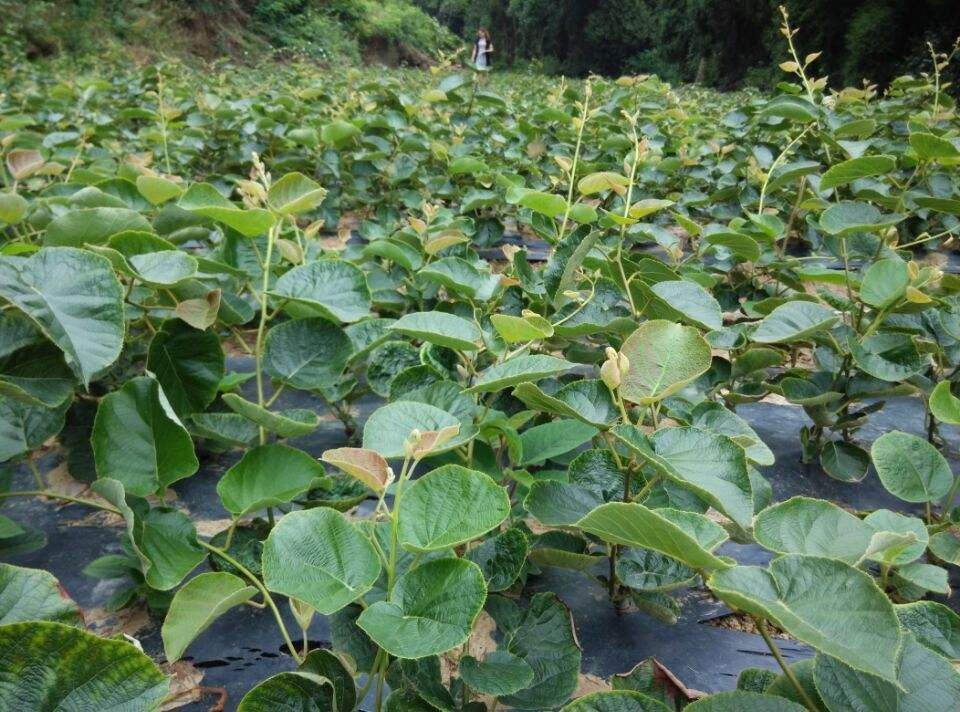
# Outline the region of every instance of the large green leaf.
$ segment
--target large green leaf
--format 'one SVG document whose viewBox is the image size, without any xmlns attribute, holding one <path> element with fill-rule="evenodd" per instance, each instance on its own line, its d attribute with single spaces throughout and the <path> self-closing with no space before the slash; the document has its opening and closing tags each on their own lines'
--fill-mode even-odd
<svg viewBox="0 0 960 712">
<path fill-rule="evenodd" d="M 65 416 L 69 401 L 54 409 L 31 405 L 16 399 L 0 395 L 0 463 L 29 452 L 39 447 L 50 438 L 58 434 L 64 428 Z"/>
<path fill-rule="evenodd" d="M 188 645 L 218 617 L 231 608 L 248 600 L 257 593 L 257 589 L 233 574 L 221 572 L 208 572 L 199 574 L 178 590 L 170 604 L 161 632 L 165 653 L 168 661 L 173 662 L 179 659 Z"/>
<path fill-rule="evenodd" d="M 271 411 L 234 393 L 227 393 L 222 395 L 222 400 L 230 409 L 261 427 L 284 438 L 304 436 L 317 428 L 320 422 L 319 416 L 314 411 L 306 409 L 293 409 L 281 411 Z"/>
<path fill-rule="evenodd" d="M 702 430 L 727 436 L 743 448 L 749 461 L 761 466 L 769 466 L 775 462 L 775 455 L 748 423 L 742 418 L 718 403 L 709 401 L 704 401 L 695 407 L 691 413 L 690 424 Z"/>
<path fill-rule="evenodd" d="M 272 443 L 256 447 L 246 452 L 243 457 L 226 472 L 217 484 L 217 491 L 226 509 L 237 517 L 265 508 L 289 502 L 297 496 L 310 490 L 325 473 L 323 465 L 303 451 L 281 444 Z"/>
<path fill-rule="evenodd" d="M 45 248 L 29 257 L 0 256 L 0 297 L 20 309 L 64 352 L 68 363 L 86 385 L 101 371 L 116 361 L 122 348 L 124 333 L 123 310 L 123 292 L 107 260 L 89 252 L 72 248 Z"/>
<path fill-rule="evenodd" d="M 794 497 L 786 501 L 778 503 L 760 512 L 754 521 L 754 535 L 758 543 L 775 553 L 792 553 L 835 558 L 850 564 L 858 563 L 868 548 L 874 532 L 870 526 L 845 510 L 827 501 L 805 497 Z"/>
<path fill-rule="evenodd" d="M 57 712 L 61 710 L 109 710 L 113 712 L 134 712 L 158 710 L 169 689 L 169 681 L 148 656 L 126 641 L 104 639 L 74 627 L 52 622 L 23 622 L 0 627 L 0 709 L 36 712 Z"/>
<path fill-rule="evenodd" d="M 564 359 L 547 355 L 526 355 L 514 357 L 506 361 L 491 366 L 479 374 L 475 383 L 467 392 L 495 392 L 511 386 L 526 382 L 533 382 L 568 370 L 576 365 Z"/>
<path fill-rule="evenodd" d="M 429 561 L 403 574 L 396 582 L 389 601 L 379 601 L 366 608 L 357 620 L 357 624 L 384 650 L 398 658 L 420 658 L 445 652 L 463 643 L 469 635 L 486 598 L 486 587 L 481 570 L 476 564 L 462 559 L 444 558 Z"/>
<path fill-rule="evenodd" d="M 943 380 L 934 388 L 929 397 L 929 408 L 934 417 L 942 422 L 953 425 L 960 425 L 960 400 L 951 393 L 951 382 L 947 380 Z"/>
<path fill-rule="evenodd" d="M 83 617 L 77 604 L 69 597 L 56 578 L 46 571 L 10 565 L 3 562 L 0 566 L 0 626 L 28 621 L 50 621 L 73 625 L 83 625 Z"/>
<path fill-rule="evenodd" d="M 399 509 L 399 540 L 406 548 L 418 552 L 436 551 L 451 548 L 477 538 L 500 524 L 509 515 L 510 503 L 505 489 L 485 474 L 457 465 L 444 465 L 419 478 L 403 493 Z"/>
<path fill-rule="evenodd" d="M 506 590 L 515 583 L 521 574 L 527 559 L 528 545 L 526 535 L 518 528 L 514 527 L 486 539 L 479 545 L 467 550 L 465 556 L 480 567 L 487 582 L 488 590 L 493 591 Z"/>
<path fill-rule="evenodd" d="M 123 484 L 127 492 L 141 496 L 162 492 L 171 484 L 196 472 L 199 465 L 190 436 L 171 408 L 158 382 L 151 377 L 137 377 L 130 380 L 120 389 L 106 395 L 99 404 L 91 438 L 96 470 L 99 478 L 114 478 Z"/>
<path fill-rule="evenodd" d="M 390 403 L 380 407 L 370 416 L 364 425 L 363 436 L 363 447 L 377 452 L 385 458 L 403 457 L 405 453 L 404 445 L 410 438 L 412 432 L 417 429 L 422 433 L 441 430 L 454 426 L 460 426 L 460 433 L 433 451 L 437 453 L 455 448 L 471 439 L 476 432 L 463 427 L 457 417 L 439 408 L 423 403 L 402 400 Z"/>
<path fill-rule="evenodd" d="M 660 701 L 641 693 L 629 690 L 618 690 L 616 691 L 604 691 L 591 693 L 579 698 L 562 708 L 561 712 L 671 712 L 670 708 Z"/>
<path fill-rule="evenodd" d="M 151 341 L 148 354 L 147 367 L 155 376 L 175 412 L 182 417 L 205 409 L 215 398 L 218 392 L 218 386 L 225 373 L 225 359 L 219 338 L 215 333 L 197 330 L 178 319 L 171 319 L 164 322 Z"/>
<path fill-rule="evenodd" d="M 920 643 L 950 660 L 960 660 L 960 616 L 951 609 L 941 603 L 927 600 L 924 600 L 895 606 L 897 615 L 904 628 L 912 633 Z"/>
<path fill-rule="evenodd" d="M 557 419 L 529 428 L 520 435 L 523 457 L 518 464 L 522 467 L 541 462 L 569 452 L 588 442 L 599 433 L 597 428 L 574 419 Z"/>
<path fill-rule="evenodd" d="M 802 705 L 781 697 L 745 691 L 730 691 L 714 694 L 695 701 L 683 709 L 687 712 L 805 712 L 806 708 Z"/>
<path fill-rule="evenodd" d="M 754 566 L 737 566 L 713 573 L 708 581 L 709 588 L 726 603 L 748 613 L 769 619 L 796 638 L 827 654 L 834 656 L 854 668 L 895 682 L 900 641 L 900 629 L 891 603 L 869 575 L 835 559 L 788 554 L 772 561 L 767 569 Z"/>
<path fill-rule="evenodd" d="M 271 328 L 266 338 L 263 360 L 263 367 L 270 376 L 299 389 L 314 390 L 330 385 L 340 378 L 353 352 L 353 345 L 346 333 L 338 326 L 321 317 L 288 320 Z"/>
<path fill-rule="evenodd" d="M 751 336 L 752 340 L 762 343 L 782 343 L 806 340 L 812 335 L 829 329 L 838 322 L 838 317 L 833 311 L 813 302 L 801 301 L 791 301 L 779 306 L 763 319 Z"/>
<path fill-rule="evenodd" d="M 710 292 L 694 282 L 683 280 L 671 280 L 656 283 L 651 286 L 651 291 L 671 309 L 681 314 L 683 318 L 697 326 L 710 330 L 720 329 L 722 325 L 722 312 L 719 304 Z"/>
<path fill-rule="evenodd" d="M 582 530 L 611 543 L 655 550 L 679 560 L 696 569 L 724 569 L 730 564 L 713 554 L 712 550 L 726 539 L 726 533 L 722 528 L 705 517 L 694 513 L 668 509 L 653 510 L 636 503 L 611 502 L 599 506 L 580 520 L 576 525 Z"/>
<path fill-rule="evenodd" d="M 533 482 L 524 501 L 524 508 L 544 525 L 551 526 L 572 526 L 603 502 L 601 495 L 584 486 L 551 480 L 540 480 Z"/>
<path fill-rule="evenodd" d="M 482 694 L 497 696 L 512 694 L 530 685 L 534 677 L 534 672 L 527 662 L 505 650 L 496 650 L 488 653 L 482 661 L 468 655 L 461 657 L 459 663 L 460 678 L 473 690 Z"/>
<path fill-rule="evenodd" d="M 602 381 L 593 379 L 580 379 L 567 384 L 552 394 L 547 394 L 534 383 L 522 383 L 513 390 L 512 395 L 520 400 L 529 408 L 579 420 L 586 424 L 601 428 L 610 424 L 617 420 L 619 413 L 608 388 Z"/>
<path fill-rule="evenodd" d="M 244 695 L 237 708 L 237 712 L 335 712 L 333 684 L 325 677 L 311 672 L 297 671 L 290 671 L 276 674 L 261 682 Z"/>
<path fill-rule="evenodd" d="M 313 180 L 298 172 L 293 172 L 285 175 L 271 185 L 267 195 L 271 208 L 281 215 L 294 215 L 314 209 L 321 203 L 328 192 Z"/>
<path fill-rule="evenodd" d="M 513 655 L 525 661 L 534 671 L 534 678 L 531 684 L 518 692 L 502 698 L 501 702 L 507 707 L 522 710 L 546 710 L 558 707 L 568 700 L 577 687 L 581 661 L 581 651 L 576 636 L 570 611 L 554 593 L 539 593 L 534 595 L 515 628 L 501 647 Z"/>
<path fill-rule="evenodd" d="M 832 166 L 823 174 L 820 184 L 820 190 L 825 190 L 847 184 L 862 178 L 884 175 L 894 169 L 896 162 L 895 157 L 890 155 L 875 155 L 856 157 Z"/>
<path fill-rule="evenodd" d="M 908 272 L 907 263 L 898 258 L 888 258 L 876 261 L 866 271 L 861 282 L 860 293 L 861 298 L 865 303 L 878 308 L 888 307 L 903 297 L 910 280 Z"/>
<path fill-rule="evenodd" d="M 276 281 L 271 294 L 281 300 L 289 300 L 285 308 L 291 315 L 298 317 L 321 316 L 335 322 L 355 322 L 370 316 L 371 297 L 364 273 L 351 263 L 336 259 L 323 259 L 290 269 Z"/>
<path fill-rule="evenodd" d="M 902 500 L 910 502 L 936 502 L 947 494 L 953 482 L 953 477 L 948 462 L 936 448 L 920 437 L 898 431 L 892 431 L 880 436 L 871 447 L 871 457 L 881 482 L 887 490 Z"/>
<path fill-rule="evenodd" d="M 695 328 L 661 320 L 651 320 L 644 323 L 624 341 L 620 351 L 629 359 L 630 367 L 619 388 L 622 397 L 632 402 L 644 405 L 652 404 L 676 392 L 709 369 L 711 362 L 711 347 Z"/>
<path fill-rule="evenodd" d="M 242 209 L 220 194 L 215 187 L 207 183 L 195 183 L 190 186 L 177 202 L 179 207 L 200 216 L 220 222 L 247 237 L 254 237 L 265 233 L 275 225 L 275 218 L 269 211 L 261 208 Z"/>
<path fill-rule="evenodd" d="M 642 457 L 660 473 L 707 500 L 742 527 L 749 529 L 753 515 L 753 491 L 749 477 L 744 449 L 728 437 L 691 427 L 661 428 L 648 438 L 635 425 L 620 425 L 611 431 L 618 439 Z"/>
<path fill-rule="evenodd" d="M 290 512 L 277 523 L 264 544 L 262 559 L 264 581 L 269 589 L 302 600 L 324 615 L 332 614 L 361 596 L 373 586 L 380 574 L 381 564 L 374 547 L 358 528 L 337 511 L 327 508 L 315 508 Z"/>
<path fill-rule="evenodd" d="M 409 313 L 403 316 L 388 328 L 411 337 L 449 348 L 466 351 L 477 351 L 481 346 L 481 332 L 474 322 L 455 315 L 437 311 Z"/>
<path fill-rule="evenodd" d="M 916 132 L 910 134 L 910 144 L 919 158 L 926 160 L 945 158 L 954 159 L 960 157 L 960 150 L 948 139 L 926 132 Z"/>
<path fill-rule="evenodd" d="M 128 503 L 122 483 L 114 479 L 98 479 L 91 486 L 94 491 L 119 510 L 125 522 L 126 531 L 135 554 L 140 561 L 145 580 L 151 587 L 161 590 L 168 590 L 179 584 L 205 557 L 205 552 L 197 542 L 197 532 L 192 520 L 184 513 L 169 507 L 149 507 L 144 500 L 134 498 Z"/>
<path fill-rule="evenodd" d="M 844 238 L 857 233 L 877 231 L 895 224 L 903 219 L 904 215 L 894 214 L 884 215 L 872 204 L 863 202 L 843 201 L 831 205 L 820 215 L 820 226 L 826 233 L 837 237 Z"/>
<path fill-rule="evenodd" d="M 44 243 L 47 246 L 81 247 L 86 244 L 103 244 L 113 235 L 127 230 L 152 231 L 150 223 L 138 213 L 130 209 L 117 207 L 92 207 L 72 210 L 54 219 L 47 227 Z"/>
<path fill-rule="evenodd" d="M 867 337 L 861 342 L 851 336 L 847 343 L 855 363 L 865 372 L 879 379 L 891 382 L 905 380 L 924 371 L 930 358 L 920 352 L 916 343 L 909 335 L 897 333 L 881 333 Z"/>
</svg>

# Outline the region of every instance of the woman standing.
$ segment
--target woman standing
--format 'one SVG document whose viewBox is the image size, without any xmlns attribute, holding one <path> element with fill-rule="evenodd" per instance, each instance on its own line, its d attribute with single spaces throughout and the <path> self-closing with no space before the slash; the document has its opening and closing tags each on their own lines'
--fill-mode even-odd
<svg viewBox="0 0 960 712">
<path fill-rule="evenodd" d="M 481 27 L 477 32 L 477 38 L 473 48 L 471 60 L 477 69 L 482 71 L 486 71 L 490 69 L 490 64 L 489 55 L 493 50 L 493 45 L 487 30 Z"/>
</svg>

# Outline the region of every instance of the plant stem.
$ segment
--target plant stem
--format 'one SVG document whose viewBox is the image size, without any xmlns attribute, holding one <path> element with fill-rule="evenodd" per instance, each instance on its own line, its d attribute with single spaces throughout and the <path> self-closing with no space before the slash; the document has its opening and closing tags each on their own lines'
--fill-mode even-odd
<svg viewBox="0 0 960 712">
<path fill-rule="evenodd" d="M 573 202 L 573 195 L 576 179 L 576 175 L 581 147 L 584 128 L 588 118 L 588 110 L 591 93 L 591 86 L 589 80 L 585 83 L 585 93 L 577 135 L 574 154 L 569 174 L 569 184 L 565 210 L 558 236 L 558 242 L 562 239 L 565 232 Z"/>
<path fill-rule="evenodd" d="M 812 712 L 818 712 L 818 707 L 812 701 L 806 691 L 802 686 L 794 673 L 782 656 L 775 643 L 768 632 L 765 621 L 758 617 L 752 616 L 762 636 L 764 641 L 786 676 L 797 691 L 805 706 Z"/>
<path fill-rule="evenodd" d="M 245 567 L 224 550 L 198 539 L 198 543 L 203 547 L 216 554 L 228 562 L 244 575 L 260 591 L 266 605 L 270 607 L 289 651 L 291 655 L 298 665 L 302 663 L 302 659 L 291 639 L 278 608 L 269 592 L 260 580 Z"/>
<path fill-rule="evenodd" d="M 27 459 L 27 463 L 38 489 L 42 490 L 46 490 L 47 486 L 38 468 L 34 459 L 31 457 Z"/>
<path fill-rule="evenodd" d="M 110 505 L 104 504 L 91 500 L 75 497 L 46 490 L 24 490 L 0 493 L 0 500 L 10 497 L 25 496 L 34 496 L 80 504 L 107 511 L 120 515 L 121 511 Z"/>
<path fill-rule="evenodd" d="M 268 318 L 267 317 L 268 303 L 267 291 L 269 287 L 270 267 L 273 248 L 278 228 L 274 225 L 268 232 L 265 258 L 262 264 L 263 275 L 260 298 L 260 314 L 254 350 L 258 403 L 261 407 L 265 407 L 262 361 L 264 337 Z M 261 445 L 266 444 L 266 430 L 262 425 L 259 429 L 259 440 Z"/>
</svg>

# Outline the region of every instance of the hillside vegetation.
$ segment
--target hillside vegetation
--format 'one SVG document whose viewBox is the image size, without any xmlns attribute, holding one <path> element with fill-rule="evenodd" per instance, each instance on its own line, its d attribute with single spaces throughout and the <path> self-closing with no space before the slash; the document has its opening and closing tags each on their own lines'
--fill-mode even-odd
<svg viewBox="0 0 960 712">
<path fill-rule="evenodd" d="M 426 13 L 406 0 L 145 0 L 0 0 L 0 55 L 8 66 L 19 58 L 42 59 L 66 55 L 73 58 L 101 56 L 112 52 L 139 60 L 153 60 L 160 56 L 207 59 L 227 57 L 251 62 L 273 56 L 281 58 L 301 56 L 336 65 L 355 65 L 367 60 L 394 64 L 425 65 L 441 51 L 457 45 L 454 35 Z"/>
</svg>

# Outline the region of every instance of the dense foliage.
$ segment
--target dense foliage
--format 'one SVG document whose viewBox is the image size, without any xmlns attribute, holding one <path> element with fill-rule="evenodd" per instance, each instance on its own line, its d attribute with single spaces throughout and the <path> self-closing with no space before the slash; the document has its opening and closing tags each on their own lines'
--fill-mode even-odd
<svg viewBox="0 0 960 712">
<path fill-rule="evenodd" d="M 308 64 L 209 75 L 164 65 L 55 76 L 26 65 L 0 93 L 0 304 L 0 502 L 27 496 L 81 504 L 106 512 L 124 549 L 89 564 L 90 575 L 119 581 L 111 607 L 147 605 L 161 617 L 165 659 L 176 662 L 215 619 L 237 606 L 253 605 L 277 620 L 292 667 L 248 691 L 238 710 L 353 710 L 365 699 L 378 710 L 767 711 L 959 708 L 960 615 L 930 597 L 949 593 L 948 567 L 960 565 L 960 479 L 952 472 L 941 430 L 960 424 L 960 278 L 941 268 L 960 230 L 960 120 L 941 76 L 952 58 L 938 53 L 925 76 L 896 78 L 884 94 L 869 86 L 832 92 L 784 19 L 785 79 L 775 96 L 672 87 L 652 76 L 572 82 L 517 75 L 471 75 L 446 65 L 429 72 L 318 71 Z M 76 605 L 48 572 L 0 563 L 0 709 L 158 709 L 169 683 L 150 657 L 126 641 L 93 636 Z M 576 571 L 623 613 L 676 621 L 685 589 L 700 588 L 755 625 L 782 670 L 745 669 L 734 690 L 706 697 L 686 689 L 651 660 L 626 660 L 607 690 L 575 698 L 582 655 L 563 591 L 531 593 L 530 582 L 556 567 Z M 796 497 L 777 503 L 763 471 L 776 457 L 736 409 L 761 398 L 804 410 L 803 454 L 828 477 L 857 484 L 873 469 L 899 508 L 852 512 L 824 499 Z M 211 536 L 170 496 L 215 451 L 232 463 L 215 485 L 226 522 Z M 891 396 L 913 395 L 925 418 L 866 443 L 861 429 Z M 0 515 L 0 552 L 7 556 L 44 543 L 32 523 Z M 90 486 L 80 495 L 58 492 L 37 462 L 51 446 L 62 451 L 71 477 Z M 306 440 L 324 416 L 343 421 L 343 446 L 311 453 Z M 789 666 L 778 652 L 777 634 L 810 646 L 816 657 Z M 738 562 L 728 542 L 756 544 L 771 558 L 764 566 Z M 306 632 L 317 615 L 331 619 L 332 650 L 314 646 Z M 479 616 L 490 622 L 497 649 L 478 652 L 471 642 Z M 282 396 L 300 393 L 311 407 L 284 407 Z M 364 423 L 356 422 L 361 398 L 376 404 Z M 280 611 L 288 605 L 300 629 L 291 631 Z"/>
<path fill-rule="evenodd" d="M 581 75 L 591 72 L 616 76 L 620 72 L 655 73 L 670 81 L 695 81 L 726 88 L 745 83 L 765 87 L 777 80 L 777 68 L 784 50 L 776 29 L 778 0 L 610 0 L 596 3 L 590 0 L 417 0 L 416 3 L 466 38 L 472 38 L 478 25 L 490 28 L 498 50 L 495 60 L 508 64 L 518 60 L 533 60 L 550 71 Z M 804 44 L 825 50 L 820 70 L 829 75 L 834 86 L 858 85 L 864 77 L 885 84 L 901 73 L 918 71 L 930 61 L 924 42 L 947 47 L 960 33 L 960 15 L 953 0 L 843 0 L 792 0 L 785 4 L 804 30 Z"/>
</svg>

